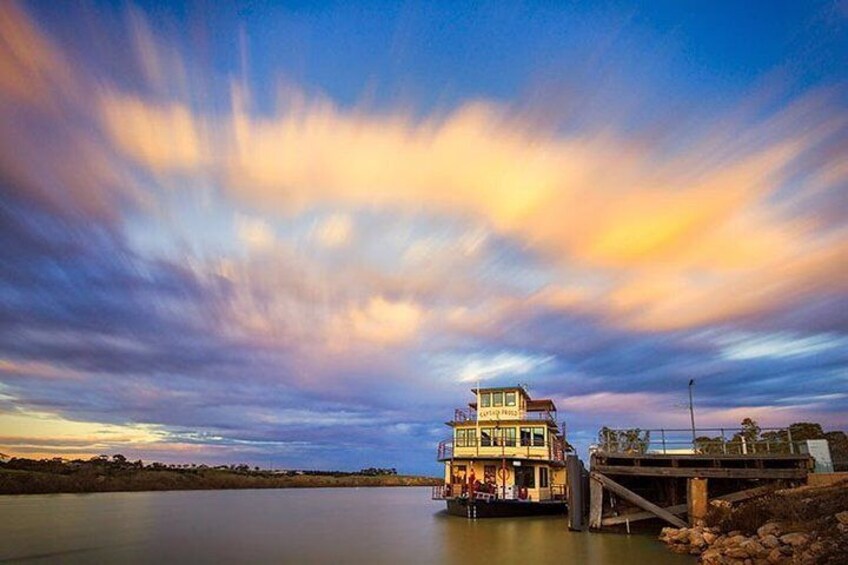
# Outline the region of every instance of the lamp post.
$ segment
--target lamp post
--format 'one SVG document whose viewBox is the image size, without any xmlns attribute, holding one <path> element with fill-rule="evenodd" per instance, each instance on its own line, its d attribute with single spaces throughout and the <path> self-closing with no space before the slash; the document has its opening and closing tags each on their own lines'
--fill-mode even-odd
<svg viewBox="0 0 848 565">
<path fill-rule="evenodd" d="M 690 379 L 688 386 L 689 398 L 689 407 L 691 423 L 692 435 L 693 446 L 693 450 L 695 449 L 696 439 L 696 432 L 694 415 L 693 402 L 693 391 L 694 379 Z"/>
</svg>

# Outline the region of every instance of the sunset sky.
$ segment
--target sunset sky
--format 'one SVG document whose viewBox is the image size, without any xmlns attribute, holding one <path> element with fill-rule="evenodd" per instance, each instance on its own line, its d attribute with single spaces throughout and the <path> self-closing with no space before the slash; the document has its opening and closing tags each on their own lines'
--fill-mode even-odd
<svg viewBox="0 0 848 565">
<path fill-rule="evenodd" d="M 438 475 L 434 446 L 450 434 L 443 422 L 470 399 L 474 385 L 526 384 L 532 396 L 553 398 L 574 442 L 584 451 L 601 426 L 688 426 L 687 382 L 694 377 L 698 425 L 732 426 L 748 415 L 766 427 L 813 420 L 832 430 L 848 428 L 848 2 L 779 2 L 521 3 L 241 2 L 3 2 L 0 6 L 0 453 L 34 457 L 109 454 L 169 462 L 244 463 L 294 468 L 355 469 L 375 465 Z"/>
</svg>

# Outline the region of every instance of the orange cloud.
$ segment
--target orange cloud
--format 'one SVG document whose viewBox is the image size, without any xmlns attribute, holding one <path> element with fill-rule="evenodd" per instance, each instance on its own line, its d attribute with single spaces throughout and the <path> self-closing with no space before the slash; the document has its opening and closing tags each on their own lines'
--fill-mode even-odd
<svg viewBox="0 0 848 565">
<path fill-rule="evenodd" d="M 186 106 L 179 104 L 154 105 L 132 96 L 105 95 L 101 103 L 101 110 L 106 131 L 123 151 L 138 163 L 148 167 L 153 172 L 165 172 L 185 170 L 194 170 L 205 161 L 200 128 L 195 118 Z"/>
<path fill-rule="evenodd" d="M 562 134 L 555 132 L 555 116 L 548 130 L 507 107 L 473 100 L 449 112 L 418 119 L 403 111 L 371 112 L 341 109 L 328 100 L 285 91 L 277 111 L 261 114 L 252 110 L 245 86 L 232 86 L 232 107 L 221 115 L 189 101 L 185 67 L 174 49 L 156 40 L 142 16 L 133 12 L 128 23 L 138 65 L 156 98 L 76 76 L 61 53 L 13 3 L 0 11 L 0 95 L 21 101 L 48 95 L 56 84 L 99 84 L 94 104 L 74 110 L 99 124 L 108 142 L 68 125 L 60 148 L 50 155 L 51 166 L 37 169 L 6 147 L 0 154 L 5 170 L 31 185 L 60 186 L 79 196 L 80 206 L 106 206 L 116 186 L 136 188 L 119 170 L 128 161 L 166 183 L 171 176 L 196 175 L 215 182 L 232 196 L 268 213 L 292 214 L 319 206 L 449 215 L 473 222 L 487 233 L 508 237 L 539 253 L 554 273 L 563 268 L 583 279 L 601 281 L 592 288 L 562 280 L 553 284 L 569 290 L 556 298 L 520 297 L 564 308 L 601 312 L 616 323 L 651 329 L 686 327 L 761 312 L 809 287 L 833 287 L 828 261 L 844 258 L 845 233 L 824 242 L 809 218 L 797 218 L 792 206 L 824 198 L 848 179 L 832 136 L 844 132 L 848 117 L 819 93 L 805 97 L 764 120 L 716 119 L 711 126 L 682 137 L 695 140 L 670 148 L 669 139 L 641 139 L 599 126 Z M 350 246 L 354 224 L 342 214 L 316 229 L 315 240 L 328 247 Z M 256 225 L 239 233 L 260 248 L 271 240 Z M 26 128 L 15 126 L 2 137 L 17 140 Z M 814 150 L 821 158 L 813 167 L 800 162 Z M 777 192 L 791 179 L 794 184 L 791 199 Z M 421 278 L 445 275 L 431 267 L 416 274 Z M 423 244 L 408 253 L 410 261 L 428 250 Z M 36 155 L 35 142 L 15 142 Z M 251 314 L 251 325 L 274 325 Z M 388 294 L 384 288 L 370 288 L 369 296 Z"/>
<path fill-rule="evenodd" d="M 12 1 L 4 2 L 0 8 L 0 94 L 18 103 L 31 104 L 43 104 L 55 94 L 54 89 L 67 85 L 70 76 L 65 60 L 54 46 L 37 28 L 22 8 Z"/>
<path fill-rule="evenodd" d="M 363 307 L 353 308 L 337 321 L 337 329 L 343 334 L 351 334 L 356 339 L 382 345 L 396 345 L 406 342 L 415 337 L 424 317 L 424 313 L 418 305 L 407 301 L 389 301 L 382 297 L 374 297 Z"/>
<path fill-rule="evenodd" d="M 828 141 L 834 130 L 819 98 L 812 97 L 753 127 L 762 135 L 746 132 L 734 141 L 732 132 L 712 133 L 672 154 L 662 154 L 659 146 L 640 147 L 623 135 L 585 132 L 564 136 L 535 131 L 509 110 L 486 103 L 469 103 L 448 114 L 417 121 L 402 113 L 369 114 L 359 111 L 342 111 L 326 100 L 308 102 L 294 96 L 272 117 L 254 117 L 240 90 L 234 87 L 232 115 L 221 118 L 192 114 L 185 105 L 154 105 L 137 98 L 111 95 L 104 106 L 105 120 L 117 142 L 133 159 L 159 173 L 205 166 L 239 199 L 286 214 L 321 205 L 381 208 L 385 210 L 425 211 L 475 219 L 496 232 L 525 242 L 554 262 L 606 280 L 610 291 L 591 307 L 618 316 L 620 322 L 647 328 L 682 327 L 756 311 L 780 297 L 780 292 L 760 292 L 765 276 L 803 275 L 809 254 L 816 249 L 816 234 L 771 201 L 800 156 Z M 321 227 L 321 241 L 334 247 L 349 240 L 348 223 Z M 830 180 L 844 170 L 827 162 L 820 176 L 812 178 L 810 190 L 821 190 L 822 177 Z M 789 290 L 791 283 L 769 281 L 769 285 Z M 716 308 L 716 298 L 726 296 L 725 306 Z M 795 134 L 800 122 L 811 126 Z"/>
</svg>

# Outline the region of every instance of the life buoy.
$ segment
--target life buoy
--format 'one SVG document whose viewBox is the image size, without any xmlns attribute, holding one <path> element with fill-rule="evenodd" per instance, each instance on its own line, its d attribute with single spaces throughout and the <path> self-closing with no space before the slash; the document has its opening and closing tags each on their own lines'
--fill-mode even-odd
<svg viewBox="0 0 848 565">
<path fill-rule="evenodd" d="M 508 471 L 505 467 L 501 467 L 498 472 L 499 476 L 502 481 L 506 481 L 506 480 L 508 476 Z"/>
<path fill-rule="evenodd" d="M 519 499 L 524 500 L 526 500 L 528 496 L 528 489 L 525 487 L 520 487 L 519 492 Z"/>
</svg>

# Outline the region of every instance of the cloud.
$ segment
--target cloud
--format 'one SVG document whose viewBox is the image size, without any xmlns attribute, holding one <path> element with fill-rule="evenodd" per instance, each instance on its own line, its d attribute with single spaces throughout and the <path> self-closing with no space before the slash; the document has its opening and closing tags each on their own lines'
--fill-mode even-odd
<svg viewBox="0 0 848 565">
<path fill-rule="evenodd" d="M 105 130 L 118 147 L 126 154 L 153 173 L 195 169 L 204 163 L 205 157 L 201 131 L 194 116 L 186 106 L 177 103 L 152 105 L 136 97 L 109 94 L 103 97 L 101 108 Z"/>
<path fill-rule="evenodd" d="M 848 122 L 826 94 L 810 95 L 771 115 L 717 131 L 689 132 L 689 141 L 676 149 L 668 147 L 675 137 L 645 142 L 600 128 L 567 134 L 535 129 L 521 113 L 483 101 L 469 102 L 447 113 L 418 119 L 402 112 L 372 113 L 342 110 L 327 100 L 284 99 L 277 113 L 269 117 L 252 114 L 242 92 L 235 88 L 231 116 L 190 116 L 185 108 L 167 110 L 135 99 L 117 115 L 138 116 L 139 127 L 123 128 L 124 146 L 154 169 L 197 166 L 201 154 L 215 154 L 213 168 L 233 196 L 251 205 L 270 206 L 286 216 L 320 206 L 370 207 L 475 218 L 503 236 L 519 239 L 556 263 L 607 280 L 611 289 L 594 305 L 635 326 L 650 328 L 688 327 L 770 310 L 805 285 L 827 285 L 831 277 L 820 269 L 844 253 L 844 242 L 825 246 L 807 218 L 782 205 L 781 193 L 789 181 L 799 186 L 794 194 L 831 193 L 844 179 L 836 155 L 810 166 L 808 154 L 838 141 Z M 349 243 L 352 227 L 349 216 L 334 215 L 315 228 L 316 241 L 330 248 Z M 200 143 L 197 139 L 198 123 L 217 123 Z M 716 295 L 727 296 L 722 309 L 714 309 Z M 781 280 L 780 286 L 763 291 L 765 281 Z M 806 161 L 811 168 L 799 176 L 795 169 Z M 746 289 L 736 301 L 731 298 L 738 288 Z M 477 245 L 470 239 L 465 245 L 472 251 Z M 154 139 L 172 140 L 156 146 Z"/>
<path fill-rule="evenodd" d="M 834 349 L 848 347 L 848 338 L 836 335 L 794 336 L 790 334 L 778 333 L 762 335 L 729 335 L 721 336 L 718 341 L 723 346 L 722 357 L 733 360 L 741 360 L 761 358 L 782 358 L 814 355 Z"/>
<path fill-rule="evenodd" d="M 352 219 L 349 215 L 343 214 L 333 214 L 328 217 L 317 224 L 313 232 L 314 239 L 322 246 L 328 248 L 339 248 L 349 245 L 354 232 L 354 227 Z"/>
<path fill-rule="evenodd" d="M 260 218 L 252 218 L 244 216 L 236 216 L 236 233 L 241 242 L 250 249 L 262 251 L 267 249 L 273 245 L 276 238 L 273 230 L 269 224 L 264 220 Z"/>
<path fill-rule="evenodd" d="M 457 374 L 451 376 L 463 382 L 473 382 L 496 379 L 515 379 L 539 371 L 543 365 L 551 361 L 553 357 L 536 356 L 532 355 L 523 355 L 519 353 L 500 352 L 489 356 L 481 355 L 475 355 L 465 361 L 457 370 Z"/>
<path fill-rule="evenodd" d="M 438 421 L 467 394 L 467 381 L 527 381 L 535 396 L 553 396 L 574 431 L 591 438 L 599 425 L 686 425 L 687 412 L 678 408 L 689 378 L 696 378 L 699 422 L 731 425 L 747 415 L 778 425 L 805 418 L 845 426 L 847 301 L 845 207 L 847 117 L 840 87 L 781 98 L 781 92 L 680 114 L 630 101 L 606 116 L 576 108 L 582 119 L 570 120 L 553 105 L 463 95 L 442 106 L 349 105 L 287 85 L 274 97 L 248 79 L 216 74 L 203 52 L 181 49 L 167 26 L 153 28 L 142 11 L 131 10 L 122 27 L 92 16 L 92 34 L 51 34 L 17 4 L 0 7 L 0 242 L 0 408 L 18 419 L 0 421 L 0 443 L 26 453 L 124 451 L 171 460 L 261 461 L 276 455 L 293 466 L 409 465 L 428 470 L 433 453 L 417 439 L 441 436 Z M 105 55 L 97 44 L 116 46 Z"/>
<path fill-rule="evenodd" d="M 341 319 L 337 320 L 337 330 L 341 336 L 347 334 L 349 329 L 355 337 L 370 342 L 382 345 L 395 345 L 404 343 L 415 337 L 421 324 L 424 320 L 424 314 L 419 306 L 409 301 L 390 301 L 381 296 L 370 298 L 367 304 L 362 307 L 355 307 L 348 311 Z"/>
<path fill-rule="evenodd" d="M 16 2 L 6 2 L 0 10 L 0 95 L 16 103 L 27 105 L 43 105 L 49 103 L 52 97 L 51 93 L 58 94 L 67 87 L 71 79 L 66 61 L 53 43 L 43 35 L 24 10 Z"/>
</svg>

